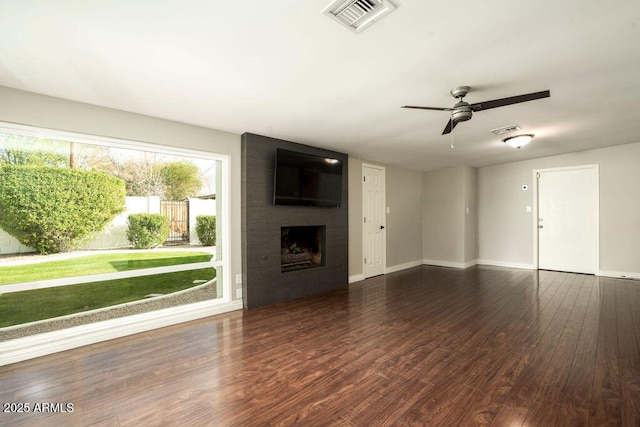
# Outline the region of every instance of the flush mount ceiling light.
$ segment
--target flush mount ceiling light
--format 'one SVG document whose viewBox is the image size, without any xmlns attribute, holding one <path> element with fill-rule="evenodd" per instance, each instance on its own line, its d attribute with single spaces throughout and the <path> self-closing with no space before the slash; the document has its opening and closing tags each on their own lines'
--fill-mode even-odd
<svg viewBox="0 0 640 427">
<path fill-rule="evenodd" d="M 507 138 L 503 140 L 504 143 L 514 148 L 518 149 L 527 144 L 533 139 L 534 135 L 532 134 L 522 134 L 524 135 L 519 135 Z"/>
</svg>

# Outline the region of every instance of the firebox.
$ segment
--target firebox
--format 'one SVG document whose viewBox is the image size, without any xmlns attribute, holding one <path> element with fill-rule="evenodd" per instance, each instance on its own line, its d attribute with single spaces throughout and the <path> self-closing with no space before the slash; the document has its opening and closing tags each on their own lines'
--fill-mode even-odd
<svg viewBox="0 0 640 427">
<path fill-rule="evenodd" d="M 325 226 L 290 226 L 286 227 L 281 227 L 281 272 L 286 272 L 296 270 L 321 266 L 325 265 Z"/>
</svg>

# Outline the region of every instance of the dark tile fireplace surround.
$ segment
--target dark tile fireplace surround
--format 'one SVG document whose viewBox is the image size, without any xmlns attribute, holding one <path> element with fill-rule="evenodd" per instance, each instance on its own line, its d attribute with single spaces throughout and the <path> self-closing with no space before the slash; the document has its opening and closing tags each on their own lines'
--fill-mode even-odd
<svg viewBox="0 0 640 427">
<path fill-rule="evenodd" d="M 317 294 L 348 286 L 348 265 L 347 168 L 348 158 L 345 154 L 259 135 L 244 133 L 242 137 L 242 221 L 243 289 L 244 307 L 250 309 Z M 275 164 L 275 153 L 278 148 L 339 159 L 343 161 L 342 202 L 339 208 L 273 205 L 273 183 Z"/>
</svg>

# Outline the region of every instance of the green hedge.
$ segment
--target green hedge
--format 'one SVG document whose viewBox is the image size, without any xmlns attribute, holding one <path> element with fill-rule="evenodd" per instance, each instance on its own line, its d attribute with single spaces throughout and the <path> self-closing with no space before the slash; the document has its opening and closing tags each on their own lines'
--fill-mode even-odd
<svg viewBox="0 0 640 427">
<path fill-rule="evenodd" d="M 146 249 L 155 247 L 160 245 L 166 241 L 169 235 L 169 220 L 166 216 L 159 214 L 132 214 L 128 216 L 127 238 L 136 249 Z"/>
<path fill-rule="evenodd" d="M 213 215 L 197 215 L 196 218 L 196 230 L 198 238 L 201 244 L 207 246 L 216 246 L 216 217 Z"/>
<path fill-rule="evenodd" d="M 34 248 L 42 254 L 62 252 L 74 249 L 78 244 L 101 231 L 118 214 L 125 210 L 125 185 L 123 181 L 104 172 L 89 171 L 42 166 L 22 166 L 8 165 L 0 167 L 0 227 L 23 244 Z"/>
</svg>

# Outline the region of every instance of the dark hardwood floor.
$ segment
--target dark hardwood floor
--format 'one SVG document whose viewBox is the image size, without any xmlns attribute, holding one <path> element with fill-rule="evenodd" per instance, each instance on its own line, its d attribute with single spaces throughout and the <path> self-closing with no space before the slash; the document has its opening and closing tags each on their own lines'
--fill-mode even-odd
<svg viewBox="0 0 640 427">
<path fill-rule="evenodd" d="M 0 368 L 0 401 L 32 404 L 47 402 L 73 403 L 73 413 L 0 414 L 0 426 L 260 426 L 265 425 L 420 426 L 424 425 L 561 426 L 640 426 L 640 281 L 604 278 L 577 274 L 478 267 L 462 270 L 422 266 L 352 284 L 349 289 L 256 310 L 230 313 L 81 348 Z"/>
</svg>

